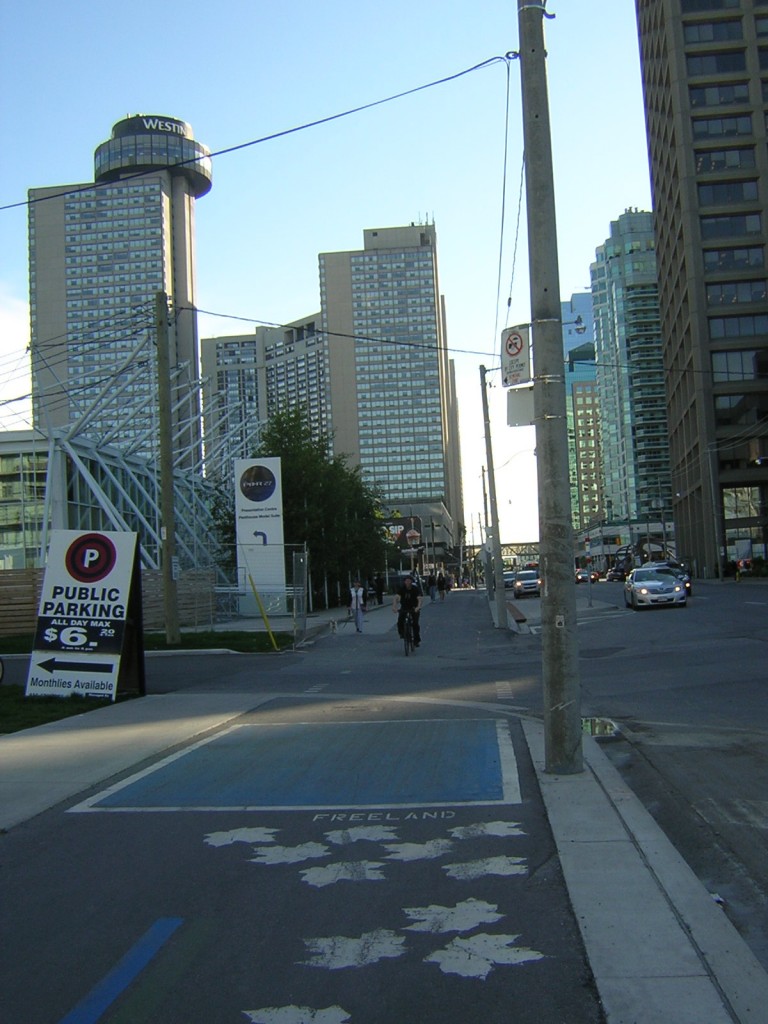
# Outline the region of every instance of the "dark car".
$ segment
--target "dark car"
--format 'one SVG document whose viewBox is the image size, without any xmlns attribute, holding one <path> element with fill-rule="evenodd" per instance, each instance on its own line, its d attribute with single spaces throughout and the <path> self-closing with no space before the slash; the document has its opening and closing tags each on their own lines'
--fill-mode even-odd
<svg viewBox="0 0 768 1024">
<path fill-rule="evenodd" d="M 624 570 L 618 567 L 613 567 L 607 571 L 605 577 L 606 581 L 615 581 L 622 582 L 626 579 L 626 574 Z"/>
<path fill-rule="evenodd" d="M 595 570 L 579 569 L 575 571 L 575 583 L 586 583 L 590 582 L 594 583 L 598 582 L 600 578 L 599 573 Z"/>
</svg>

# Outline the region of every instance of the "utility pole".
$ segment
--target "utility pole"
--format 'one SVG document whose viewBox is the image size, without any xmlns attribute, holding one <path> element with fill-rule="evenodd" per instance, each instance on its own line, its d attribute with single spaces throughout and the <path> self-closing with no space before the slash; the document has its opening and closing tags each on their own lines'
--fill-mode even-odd
<svg viewBox="0 0 768 1024">
<path fill-rule="evenodd" d="M 525 170 L 534 374 L 534 404 L 537 454 L 542 592 L 542 657 L 545 741 L 545 772 L 569 775 L 583 770 L 581 708 L 575 590 L 573 575 L 573 530 L 571 516 L 562 327 L 551 142 L 543 24 L 546 0 L 518 0 L 518 12 L 525 160 Z"/>
<path fill-rule="evenodd" d="M 486 368 L 481 364 L 480 374 L 485 435 L 489 498 L 490 502 L 493 561 L 493 574 L 495 590 L 496 616 L 496 628 L 507 630 L 507 619 L 506 598 L 504 590 L 503 569 L 500 535 L 491 439 L 489 411 L 486 383 Z M 491 583 L 486 574 L 486 587 Z"/>
<path fill-rule="evenodd" d="M 155 312 L 157 355 L 160 463 L 162 563 L 164 608 L 166 627 L 166 640 L 169 645 L 180 644 L 177 592 L 175 573 L 176 550 L 171 403 L 168 308 L 167 294 L 159 291 L 156 295 Z"/>
</svg>

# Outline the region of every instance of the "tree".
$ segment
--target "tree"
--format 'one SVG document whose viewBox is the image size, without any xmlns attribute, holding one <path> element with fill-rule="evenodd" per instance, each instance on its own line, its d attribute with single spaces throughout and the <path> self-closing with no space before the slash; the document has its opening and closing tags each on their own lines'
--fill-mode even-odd
<svg viewBox="0 0 768 1024">
<path fill-rule="evenodd" d="M 285 544 L 306 544 L 309 552 L 309 565 L 313 580 L 319 590 L 324 582 L 334 594 L 337 585 L 345 589 L 350 577 L 359 573 L 364 578 L 371 576 L 385 563 L 385 541 L 380 493 L 364 479 L 359 467 L 350 468 L 345 455 L 331 455 L 330 438 L 324 434 L 314 436 L 301 408 L 293 408 L 273 415 L 264 429 L 254 457 L 279 457 L 281 462 Z"/>
</svg>

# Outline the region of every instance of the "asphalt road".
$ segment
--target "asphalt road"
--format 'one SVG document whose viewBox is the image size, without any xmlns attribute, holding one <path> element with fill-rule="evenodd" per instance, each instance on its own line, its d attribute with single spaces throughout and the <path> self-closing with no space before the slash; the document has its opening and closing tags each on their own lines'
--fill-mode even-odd
<svg viewBox="0 0 768 1024">
<path fill-rule="evenodd" d="M 614 719 L 622 730 L 616 739 L 602 741 L 610 758 L 711 893 L 723 903 L 724 909 L 764 966 L 768 968 L 768 738 L 768 666 L 768 582 L 694 582 L 694 595 L 686 609 L 654 609 L 637 613 L 623 610 L 622 585 L 601 583 L 594 588 L 595 598 L 617 604 L 616 610 L 582 622 L 579 632 L 584 713 Z"/>
<path fill-rule="evenodd" d="M 371 614 L 363 635 L 344 629 L 302 652 L 252 657 L 201 654 L 148 659 L 149 691 L 220 689 L 253 695 L 251 712 L 11 829 L 1 840 L 0 989 L 5 1020 L 28 1024 L 219 1024 L 247 1020 L 259 1024 L 360 1021 L 369 1024 L 508 1024 L 602 1024 L 603 1016 L 508 683 L 516 637 L 492 629 L 483 595 L 466 593 L 424 611 L 422 648 L 406 661 L 388 608 Z"/>
<path fill-rule="evenodd" d="M 52 969 L 36 995 L 47 1012 L 18 1017 L 32 1024 L 62 1021 L 50 1008 L 74 1004 L 87 979 L 102 977 L 129 936 L 139 936 L 147 899 L 166 929 L 178 920 L 195 920 L 175 963 L 171 989 L 180 998 L 169 1010 L 166 975 L 149 978 L 135 998 L 161 1003 L 163 1022 L 239 1019 L 253 990 L 281 995 L 303 991 L 308 1005 L 331 1005 L 327 971 L 305 968 L 327 956 L 332 920 L 339 934 L 398 933 L 396 916 L 406 907 L 459 904 L 454 892 L 436 883 L 434 866 L 402 860 L 396 898 L 391 887 L 346 899 L 347 929 L 340 930 L 339 887 L 297 882 L 316 864 L 269 864 L 268 837 L 256 858 L 235 835 L 254 820 L 232 811 L 163 813 L 145 808 L 150 791 L 128 790 L 139 803 L 132 813 L 64 815 L 52 811 L 6 836 L 2 871 L 21 880 L 24 896 L 12 907 L 27 923 L 4 938 L 20 955 L 0 968 L 0 989 L 21 998 L 41 957 Z M 687 609 L 655 609 L 638 613 L 624 609 L 621 584 L 593 585 L 594 607 L 580 618 L 579 639 L 583 714 L 615 720 L 620 732 L 602 741 L 606 751 L 768 969 L 768 859 L 765 855 L 768 812 L 768 710 L 765 699 L 768 584 L 697 582 Z M 541 713 L 541 634 L 516 635 L 489 628 L 484 594 L 452 594 L 445 605 L 425 608 L 422 649 L 406 661 L 392 631 L 389 609 L 375 610 L 362 636 L 343 629 L 298 652 L 263 656 L 189 655 L 147 659 L 149 692 L 224 690 L 271 695 L 270 711 L 257 713 L 258 722 L 279 725 L 417 722 L 427 732 L 436 718 L 451 722 Z M 423 975 L 408 975 L 409 1001 L 404 1000 L 385 950 L 375 972 L 355 972 L 347 1000 L 382 1009 L 365 1020 L 469 1021 L 477 1007 L 460 986 L 448 985 L 433 1014 Z M 541 893 L 515 894 L 533 915 L 554 907 L 529 949 L 540 950 L 543 934 L 563 935 L 562 955 L 574 934 L 543 822 L 527 808 L 525 850 Z M 498 970 L 491 986 L 482 985 L 482 1020 L 556 1021 L 556 1005 L 527 1002 L 528 994 L 499 984 Z M 450 829 L 477 826 L 464 811 L 461 818 L 361 824 L 396 829 L 374 840 L 377 863 L 390 855 L 383 844 L 419 846 L 448 840 Z M 320 843 L 345 824 L 278 808 L 257 817 L 285 849 Z M 598 1020 L 581 960 L 567 962 L 583 999 L 565 1020 Z M 188 992 L 190 963 L 200 972 L 213 1001 L 201 1017 Z M 505 910 L 501 889 L 483 882 L 482 899 Z M 492 856 L 493 840 L 476 838 L 475 860 Z M 524 756 L 519 762 L 522 790 L 531 784 Z M 274 962 L 292 962 L 277 984 Z M 155 1017 L 112 1015 L 108 1024 Z M 210 964 L 201 962 L 201 951 L 216 950 Z M 406 759 L 406 740 L 391 760 Z"/>
</svg>

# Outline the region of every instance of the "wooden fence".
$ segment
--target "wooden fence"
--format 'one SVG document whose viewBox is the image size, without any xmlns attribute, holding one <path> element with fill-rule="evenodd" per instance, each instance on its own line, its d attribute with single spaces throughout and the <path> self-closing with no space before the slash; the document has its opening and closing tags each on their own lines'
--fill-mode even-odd
<svg viewBox="0 0 768 1024">
<path fill-rule="evenodd" d="M 44 568 L 0 571 L 0 637 L 33 635 L 36 627 L 39 599 L 44 576 Z M 182 573 L 177 583 L 179 625 L 184 628 L 212 625 L 215 621 L 216 611 L 215 579 L 213 570 L 189 570 Z M 163 598 L 162 572 L 144 569 L 142 576 L 143 621 L 145 630 L 162 630 L 165 625 Z"/>
</svg>

